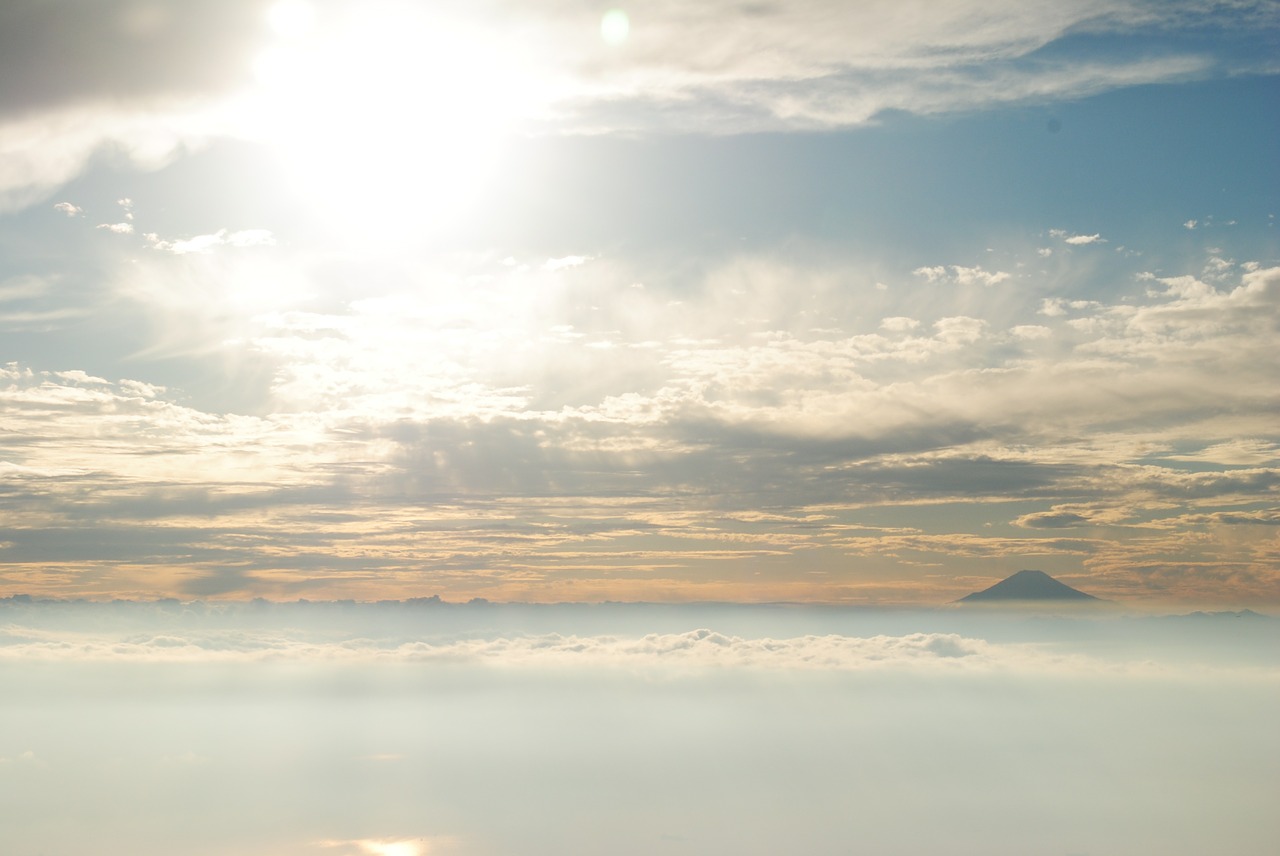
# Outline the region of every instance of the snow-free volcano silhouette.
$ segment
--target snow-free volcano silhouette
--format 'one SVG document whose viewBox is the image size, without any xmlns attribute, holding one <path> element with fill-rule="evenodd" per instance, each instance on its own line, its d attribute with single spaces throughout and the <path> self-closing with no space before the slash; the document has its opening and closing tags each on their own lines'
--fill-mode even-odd
<svg viewBox="0 0 1280 856">
<path fill-rule="evenodd" d="M 1069 586 L 1038 570 L 1022 570 L 984 590 L 970 594 L 960 599 L 957 603 L 1013 601 L 1098 601 L 1099 599 Z"/>
</svg>

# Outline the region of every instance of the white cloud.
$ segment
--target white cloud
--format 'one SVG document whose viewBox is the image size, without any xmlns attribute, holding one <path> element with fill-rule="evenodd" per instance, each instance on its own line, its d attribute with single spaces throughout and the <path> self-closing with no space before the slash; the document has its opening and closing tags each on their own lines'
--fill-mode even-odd
<svg viewBox="0 0 1280 856">
<path fill-rule="evenodd" d="M 120 222 L 112 224 L 100 224 L 95 228 L 109 231 L 116 234 L 131 234 L 135 231 L 133 224 L 128 222 Z"/>
<path fill-rule="evenodd" d="M 957 283 L 963 285 L 978 284 L 986 286 L 990 286 L 1009 279 L 1011 275 L 1004 271 L 989 272 L 980 267 L 967 267 L 953 266 L 953 270 Z"/>
<path fill-rule="evenodd" d="M 270 231 L 263 229 L 254 229 L 229 232 L 224 229 L 216 233 L 200 235 L 187 239 L 170 241 L 162 239 L 157 233 L 146 233 L 144 237 L 150 246 L 156 249 L 177 255 L 210 253 L 218 247 L 227 246 L 240 248 L 264 246 L 271 246 L 276 243 L 274 235 Z"/>
<path fill-rule="evenodd" d="M 1236 265 L 1234 261 L 1229 259 L 1225 259 L 1215 255 L 1206 262 L 1203 274 L 1206 278 L 1221 282 L 1229 278 Z"/>
<path fill-rule="evenodd" d="M 900 636 L 855 637 L 832 635 L 789 638 L 744 638 L 703 629 L 679 633 L 658 633 L 637 637 L 562 635 L 558 633 L 434 642 L 418 641 L 376 643 L 369 640 L 301 641 L 296 636 L 244 631 L 222 631 L 211 635 L 137 634 L 120 638 L 77 633 L 72 637 L 26 629 L 0 646 L 0 660 L 101 662 L 236 663 L 287 660 L 326 662 L 397 661 L 448 664 L 470 664 L 512 668 L 731 669 L 800 670 L 936 669 L 965 671 L 998 669 L 1091 671 L 1098 664 L 1082 658 L 1046 653 L 1033 646 L 994 643 L 951 633 L 916 633 Z M 0 633 L 11 636 L 20 632 L 8 628 Z"/>
<path fill-rule="evenodd" d="M 555 271 L 580 266 L 591 260 L 592 256 L 574 255 L 559 258 L 547 259 L 542 266 L 545 271 Z"/>
<path fill-rule="evenodd" d="M 84 212 L 83 209 L 69 202 L 63 202 L 55 203 L 54 208 L 69 217 L 82 216 Z"/>
<path fill-rule="evenodd" d="M 934 266 L 917 268 L 912 272 L 917 276 L 921 277 L 930 282 L 950 281 L 955 284 L 964 286 L 971 285 L 991 286 L 1009 279 L 1011 274 L 1002 271 L 990 272 L 979 266 L 969 267 L 957 265 L 949 266 Z"/>
<path fill-rule="evenodd" d="M 1086 245 L 1096 243 L 1107 243 L 1106 239 L 1101 237 L 1101 235 L 1096 233 L 1092 235 L 1077 234 L 1073 234 L 1061 229 L 1050 229 L 1048 234 L 1052 237 L 1062 239 L 1065 243 L 1073 245 Z"/>
<path fill-rule="evenodd" d="M 1070 300 L 1063 298 L 1043 298 L 1038 313 L 1045 316 L 1056 317 L 1067 314 L 1068 310 L 1083 310 L 1100 308 L 1101 304 L 1096 301 L 1088 300 Z"/>
<path fill-rule="evenodd" d="M 941 340 L 951 343 L 972 343 L 977 341 L 981 338 L 986 326 L 986 322 L 980 319 L 962 316 L 939 319 L 934 325 Z"/>
<path fill-rule="evenodd" d="M 880 324 L 881 328 L 895 332 L 902 332 L 917 328 L 921 324 L 918 320 L 913 318 L 901 316 L 891 316 L 883 319 Z"/>
<path fill-rule="evenodd" d="M 214 135 L 230 130 L 223 117 L 204 102 L 165 111 L 153 106 L 131 108 L 101 105 L 62 107 L 52 112 L 8 118 L 0 117 L 0 212 L 19 209 L 46 199 L 52 192 L 77 176 L 89 163 L 94 154 L 107 148 L 138 168 L 155 170 Z"/>
<path fill-rule="evenodd" d="M 1052 331 L 1047 327 L 1040 325 L 1019 325 L 1011 328 L 1010 332 L 1017 338 L 1027 340 L 1034 340 L 1047 338 L 1052 335 Z"/>
</svg>

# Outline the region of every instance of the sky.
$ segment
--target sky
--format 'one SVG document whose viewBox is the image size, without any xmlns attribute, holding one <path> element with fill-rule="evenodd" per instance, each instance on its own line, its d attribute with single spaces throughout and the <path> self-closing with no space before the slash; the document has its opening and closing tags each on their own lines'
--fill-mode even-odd
<svg viewBox="0 0 1280 856">
<path fill-rule="evenodd" d="M 1032 567 L 1107 600 L 1230 609 L 1280 607 L 1280 249 L 1275 222 L 1280 204 L 1280 5 L 1274 2 L 925 2 L 647 3 L 634 8 L 574 0 L 469 3 L 9 0 L 0 18 L 0 596 L 200 601 L 444 598 L 539 602 L 704 601 L 938 605 Z"/>
</svg>

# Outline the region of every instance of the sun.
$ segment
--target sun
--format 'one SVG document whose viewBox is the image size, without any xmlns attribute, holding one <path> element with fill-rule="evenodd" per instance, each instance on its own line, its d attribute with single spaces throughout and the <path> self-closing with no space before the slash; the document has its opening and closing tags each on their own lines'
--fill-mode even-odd
<svg viewBox="0 0 1280 856">
<path fill-rule="evenodd" d="M 258 83 L 247 122 L 250 134 L 276 149 L 284 170 L 315 207 L 348 229 L 384 234 L 430 229 L 464 213 L 494 170 L 505 140 L 538 99 L 536 80 L 518 50 L 495 31 L 432 15 L 426 4 L 360 3 L 344 9 L 327 7 L 323 16 L 303 0 L 286 0 L 267 11 L 274 42 L 259 58 L 255 70 Z"/>
</svg>

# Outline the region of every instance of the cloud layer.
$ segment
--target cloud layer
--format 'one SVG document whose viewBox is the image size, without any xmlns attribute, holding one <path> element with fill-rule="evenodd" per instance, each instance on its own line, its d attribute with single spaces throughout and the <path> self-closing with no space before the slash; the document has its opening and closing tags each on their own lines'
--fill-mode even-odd
<svg viewBox="0 0 1280 856">
<path fill-rule="evenodd" d="M 412 272 L 404 285 L 307 309 L 296 305 L 316 276 L 298 265 L 269 291 L 259 287 L 288 266 L 255 230 L 222 231 L 201 245 L 205 252 L 174 255 L 170 239 L 152 238 L 115 295 L 155 318 L 149 350 L 175 358 L 253 359 L 271 368 L 255 415 L 216 414 L 182 403 L 156 384 L 10 365 L 4 372 L 6 504 L 16 524 L 3 547 L 10 585 L 48 594 L 88 585 L 102 594 L 268 592 L 343 594 L 379 579 L 388 593 L 572 599 L 614 594 L 649 599 L 664 589 L 712 599 L 735 584 L 746 600 L 877 594 L 842 586 L 835 562 L 928 566 L 957 561 L 952 597 L 980 588 L 989 560 L 1086 571 L 1094 594 L 1142 592 L 1222 603 L 1278 596 L 1273 526 L 1279 443 L 1267 409 L 1277 390 L 1271 358 L 1280 269 L 1225 261 L 1197 275 L 1116 274 L 1119 297 L 1084 301 L 1045 296 L 1047 283 L 1081 261 L 1010 258 L 998 275 L 976 265 L 946 264 L 904 271 L 891 290 L 849 288 L 857 263 L 818 266 L 765 256 L 735 258 L 688 288 L 634 287 L 646 273 L 622 262 L 576 256 L 572 265 L 478 257 Z M 744 580 L 735 568 L 801 561 L 807 553 L 817 577 Z M 959 503 L 982 515 L 988 530 L 938 528 L 928 510 Z M 43 292 L 36 281 L 11 284 L 12 305 L 40 318 Z M 608 583 L 583 577 L 609 568 Z M 704 567 L 701 588 L 685 575 Z M 188 282 L 180 300 L 167 285 Z"/>
</svg>

